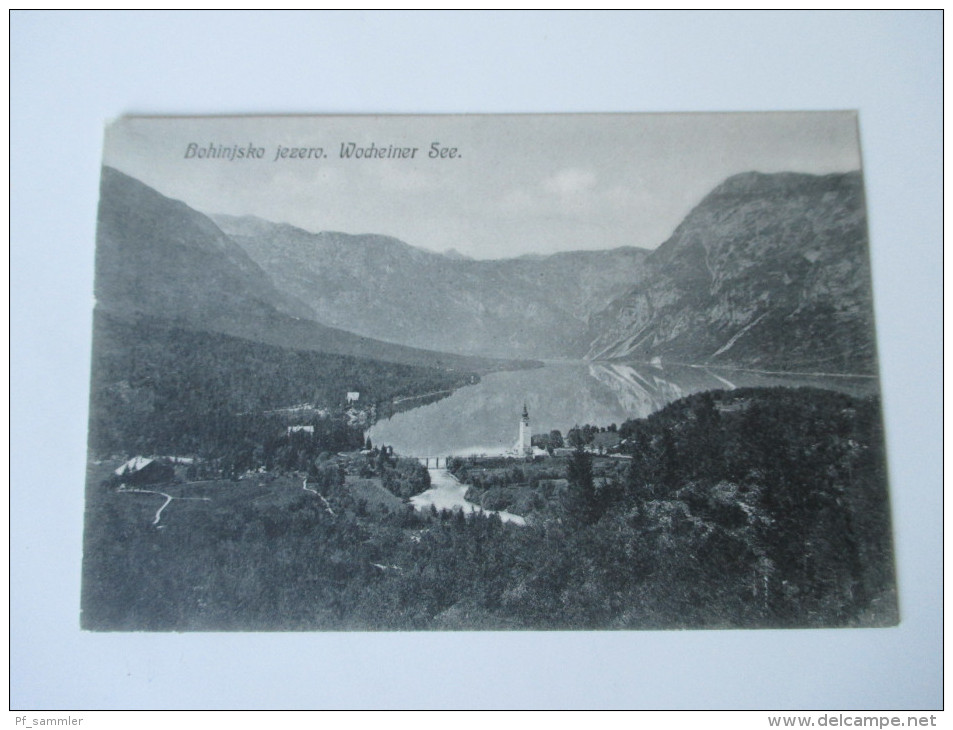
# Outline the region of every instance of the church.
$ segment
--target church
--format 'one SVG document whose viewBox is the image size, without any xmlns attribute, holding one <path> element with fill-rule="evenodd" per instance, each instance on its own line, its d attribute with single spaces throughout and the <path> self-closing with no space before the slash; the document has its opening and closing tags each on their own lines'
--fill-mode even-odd
<svg viewBox="0 0 953 730">
<path fill-rule="evenodd" d="M 516 450 L 518 454 L 529 457 L 533 456 L 532 439 L 532 433 L 530 424 L 528 411 L 525 402 L 519 425 L 519 437 L 516 446 Z"/>
</svg>

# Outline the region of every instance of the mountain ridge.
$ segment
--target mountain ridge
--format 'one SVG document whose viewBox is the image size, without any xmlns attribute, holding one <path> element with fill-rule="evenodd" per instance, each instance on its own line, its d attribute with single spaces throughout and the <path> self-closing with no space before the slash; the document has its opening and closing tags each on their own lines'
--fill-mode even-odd
<svg viewBox="0 0 953 730">
<path fill-rule="evenodd" d="M 367 336 L 427 349 L 444 349 L 467 354 L 534 358 L 582 356 L 589 318 L 624 292 L 649 251 L 632 247 L 600 251 L 567 251 L 539 257 L 483 260 L 452 257 L 415 247 L 388 236 L 307 231 L 283 224 L 265 225 L 262 221 L 216 215 L 214 219 L 253 260 L 285 289 L 307 304 L 322 322 Z"/>
<path fill-rule="evenodd" d="M 402 364 L 484 371 L 528 365 L 409 347 L 362 336 L 317 322 L 309 306 L 283 290 L 211 219 L 182 202 L 166 197 L 127 174 L 106 166 L 102 172 L 97 245 L 95 289 L 96 308 L 128 322 L 143 316 L 160 318 L 182 329 L 216 332 L 279 347 L 354 356 Z"/>
<path fill-rule="evenodd" d="M 869 263 L 862 177 L 856 171 L 819 176 L 796 173 L 743 173 L 727 179 L 704 198 L 652 254 L 630 290 L 591 320 L 589 359 L 647 359 L 659 357 L 678 362 L 803 370 L 822 367 L 837 372 L 870 373 L 876 370 Z"/>
<path fill-rule="evenodd" d="M 478 260 L 418 248 L 389 235 L 316 232 L 251 216 L 206 216 L 112 169 L 104 167 L 97 266 L 97 300 L 118 315 L 146 314 L 168 318 L 184 326 L 207 329 L 277 345 L 412 363 L 448 365 L 457 358 L 482 357 L 482 369 L 496 369 L 488 358 L 621 360 L 651 360 L 777 370 L 869 373 L 877 371 L 862 177 L 858 171 L 823 175 L 748 172 L 733 176 L 712 189 L 655 251 L 626 247 L 603 251 L 576 250 L 531 257 Z"/>
</svg>

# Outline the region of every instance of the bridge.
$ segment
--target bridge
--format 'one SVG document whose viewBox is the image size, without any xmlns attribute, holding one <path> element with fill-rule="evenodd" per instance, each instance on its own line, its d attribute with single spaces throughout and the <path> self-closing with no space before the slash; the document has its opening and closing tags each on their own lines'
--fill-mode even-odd
<svg viewBox="0 0 953 730">
<path fill-rule="evenodd" d="M 442 457 L 432 456 L 428 456 L 424 457 L 418 457 L 418 461 L 427 468 L 448 468 L 448 464 L 450 457 L 440 456 Z"/>
</svg>

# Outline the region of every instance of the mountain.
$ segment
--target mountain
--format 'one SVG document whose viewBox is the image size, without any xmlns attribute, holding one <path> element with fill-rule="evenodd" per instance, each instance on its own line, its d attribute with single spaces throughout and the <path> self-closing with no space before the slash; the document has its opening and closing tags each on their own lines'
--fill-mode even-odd
<svg viewBox="0 0 953 730">
<path fill-rule="evenodd" d="M 567 358 L 651 360 L 804 372 L 873 373 L 876 365 L 863 187 L 860 172 L 830 175 L 744 173 L 724 181 L 692 210 L 667 241 L 652 253 L 635 247 L 486 261 L 426 251 L 389 236 L 308 231 L 251 217 L 206 216 L 108 167 L 103 172 L 95 294 L 100 308 L 119 317 L 156 316 L 182 327 L 222 333 L 282 347 L 364 357 L 397 363 L 484 370 L 511 367 L 492 358 Z"/>
<path fill-rule="evenodd" d="M 114 169 L 106 167 L 102 171 L 97 241 L 95 295 L 100 305 L 127 314 L 149 314 L 215 323 L 246 316 L 272 315 L 279 312 L 290 316 L 309 317 L 312 313 L 307 306 L 278 290 L 256 264 L 208 218 L 181 202 L 166 198 L 142 183 Z"/>
<path fill-rule="evenodd" d="M 104 167 L 102 173 L 98 228 L 95 291 L 98 310 L 131 323 L 142 317 L 157 318 L 180 328 L 225 334 L 279 347 L 369 358 L 386 362 L 468 370 L 489 370 L 513 366 L 502 362 L 415 349 L 363 337 L 315 321 L 313 309 L 278 284 L 208 217 L 183 203 L 168 198 L 140 182 L 112 168 Z"/>
<path fill-rule="evenodd" d="M 590 320 L 588 359 L 663 359 L 679 362 L 800 371 L 875 373 L 876 362 L 866 222 L 862 180 L 859 172 L 818 176 L 791 173 L 765 174 L 751 172 L 728 178 L 697 205 L 664 243 L 647 258 L 627 292 Z"/>
<path fill-rule="evenodd" d="M 326 448 L 345 448 L 347 440 L 354 441 L 341 422 L 347 391 L 359 392 L 359 405 L 366 418 L 387 417 L 407 404 L 426 403 L 472 382 L 474 375 L 461 370 L 422 367 L 313 351 L 293 350 L 208 331 L 179 328 L 164 320 L 143 316 L 130 321 L 99 311 L 94 314 L 94 340 L 90 396 L 89 449 L 96 455 L 152 453 L 233 455 L 284 431 L 286 425 L 305 422 L 325 431 Z M 337 420 L 318 417 L 318 409 L 338 415 Z"/>
<path fill-rule="evenodd" d="M 252 217 L 213 216 L 215 221 L 279 286 L 313 310 L 316 318 L 326 324 L 371 337 L 416 347 L 499 357 L 579 357 L 587 350 L 589 318 L 627 291 L 649 253 L 636 247 L 605 251 L 582 251 L 507 260 L 469 260 L 453 253 L 439 254 L 416 248 L 392 237 L 328 232 L 312 233 L 289 225 L 272 223 Z"/>
</svg>

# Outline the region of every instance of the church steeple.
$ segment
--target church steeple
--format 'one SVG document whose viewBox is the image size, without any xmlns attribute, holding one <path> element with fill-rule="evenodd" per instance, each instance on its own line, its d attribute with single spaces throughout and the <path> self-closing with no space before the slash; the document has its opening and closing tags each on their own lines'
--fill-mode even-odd
<svg viewBox="0 0 953 730">
<path fill-rule="evenodd" d="M 517 445 L 517 451 L 523 455 L 528 456 L 532 456 L 532 438 L 528 411 L 525 401 L 519 426 L 519 439 Z"/>
</svg>

